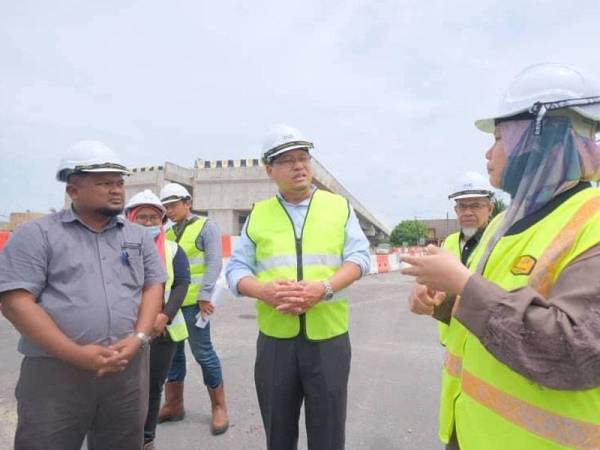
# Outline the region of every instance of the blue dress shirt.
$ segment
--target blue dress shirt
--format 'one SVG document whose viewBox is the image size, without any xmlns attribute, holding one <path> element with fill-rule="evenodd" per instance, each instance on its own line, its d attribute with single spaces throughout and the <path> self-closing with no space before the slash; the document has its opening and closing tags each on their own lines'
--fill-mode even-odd
<svg viewBox="0 0 600 450">
<path fill-rule="evenodd" d="M 236 245 L 231 258 L 226 268 L 226 277 L 231 291 L 237 296 L 241 296 L 237 288 L 239 281 L 246 277 L 256 277 L 256 250 L 255 245 L 249 238 L 246 232 L 248 221 L 247 219 L 242 230 L 240 238 Z M 344 262 L 352 262 L 360 267 L 362 274 L 369 273 L 370 265 L 369 243 L 360 226 L 354 210 L 350 207 L 350 214 L 345 229 L 345 240 L 342 258 Z M 296 204 L 286 201 L 281 194 L 277 192 L 277 196 L 288 213 L 294 225 L 296 235 L 300 236 L 307 212 L 310 198 Z"/>
</svg>

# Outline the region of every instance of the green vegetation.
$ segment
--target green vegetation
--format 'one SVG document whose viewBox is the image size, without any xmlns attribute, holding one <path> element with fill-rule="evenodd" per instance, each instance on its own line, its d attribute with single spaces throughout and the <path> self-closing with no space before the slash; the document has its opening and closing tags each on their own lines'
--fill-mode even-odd
<svg viewBox="0 0 600 450">
<path fill-rule="evenodd" d="M 394 246 L 399 247 L 405 245 L 418 245 L 420 240 L 422 243 L 424 239 L 426 239 L 428 230 L 426 225 L 416 220 L 405 220 L 396 225 L 390 236 L 390 241 Z"/>
</svg>

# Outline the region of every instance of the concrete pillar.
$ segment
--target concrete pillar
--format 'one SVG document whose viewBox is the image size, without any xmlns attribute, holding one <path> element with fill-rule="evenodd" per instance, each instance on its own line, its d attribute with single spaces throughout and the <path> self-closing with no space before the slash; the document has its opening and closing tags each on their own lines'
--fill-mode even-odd
<svg viewBox="0 0 600 450">
<path fill-rule="evenodd" d="M 375 237 L 376 235 L 376 230 L 374 226 L 370 224 L 367 226 L 362 226 L 364 232 L 367 237 Z"/>
<path fill-rule="evenodd" d="M 222 234 L 235 235 L 239 235 L 240 232 L 239 227 L 239 222 L 238 213 L 231 209 L 209 209 L 208 212 L 208 217 L 215 222 L 216 222 L 219 227 Z"/>
</svg>

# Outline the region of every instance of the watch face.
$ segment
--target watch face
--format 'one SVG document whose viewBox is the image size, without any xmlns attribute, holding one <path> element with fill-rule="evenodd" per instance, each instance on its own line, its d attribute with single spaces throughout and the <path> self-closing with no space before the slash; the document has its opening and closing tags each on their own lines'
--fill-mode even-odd
<svg viewBox="0 0 600 450">
<path fill-rule="evenodd" d="M 332 286 L 328 286 L 327 285 L 325 298 L 329 301 L 332 297 L 333 298 L 334 293 L 332 288 L 330 287 Z"/>
<path fill-rule="evenodd" d="M 328 281 L 324 281 L 321 283 L 323 283 L 325 290 L 324 296 L 322 297 L 326 300 L 330 300 L 332 298 L 333 298 L 334 293 L 333 289 L 331 285 Z"/>
<path fill-rule="evenodd" d="M 141 340 L 142 344 L 142 347 L 144 347 L 149 344 L 150 340 L 150 337 L 146 335 L 146 334 L 142 332 L 138 332 L 137 334 L 136 332 L 136 337 Z"/>
</svg>

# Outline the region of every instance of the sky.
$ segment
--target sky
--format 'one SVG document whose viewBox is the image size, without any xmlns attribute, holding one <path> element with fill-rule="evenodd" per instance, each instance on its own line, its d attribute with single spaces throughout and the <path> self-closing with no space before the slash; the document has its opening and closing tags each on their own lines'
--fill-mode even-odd
<svg viewBox="0 0 600 450">
<path fill-rule="evenodd" d="M 485 174 L 484 154 L 493 140 L 473 127 L 474 119 L 492 114 L 510 80 L 525 67 L 540 62 L 566 62 L 600 75 L 598 10 L 596 1 L 444 1 L 336 1 L 129 1 L 0 1 L 0 222 L 12 211 L 45 211 L 63 206 L 64 186 L 54 179 L 59 160 L 77 140 L 96 139 L 110 146 L 129 167 L 156 165 L 169 161 L 191 168 L 198 157 L 207 160 L 259 157 L 264 134 L 275 123 L 287 123 L 296 127 L 315 143 L 314 155 L 347 189 L 389 227 L 406 218 L 441 218 L 454 214 L 447 196 L 459 174 L 471 170 Z"/>
</svg>

